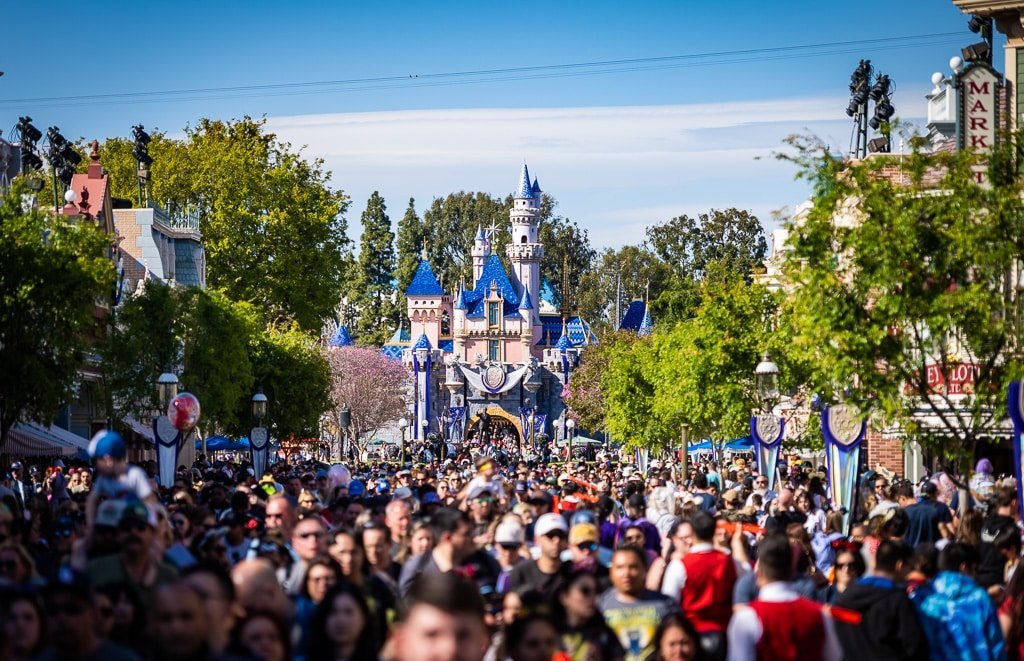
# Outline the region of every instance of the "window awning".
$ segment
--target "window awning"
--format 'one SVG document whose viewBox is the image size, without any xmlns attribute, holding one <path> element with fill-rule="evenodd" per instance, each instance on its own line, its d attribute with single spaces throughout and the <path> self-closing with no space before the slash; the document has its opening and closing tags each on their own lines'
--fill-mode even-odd
<svg viewBox="0 0 1024 661">
<path fill-rule="evenodd" d="M 154 443 L 154 433 L 152 427 L 142 422 L 131 416 L 124 416 L 123 421 L 131 430 L 150 442 Z"/>
<path fill-rule="evenodd" d="M 89 440 L 54 425 L 44 427 L 34 423 L 26 423 L 18 422 L 9 430 L 7 440 L 0 448 L 0 453 L 15 456 L 57 456 L 73 456 L 81 452 L 87 451 Z"/>
</svg>

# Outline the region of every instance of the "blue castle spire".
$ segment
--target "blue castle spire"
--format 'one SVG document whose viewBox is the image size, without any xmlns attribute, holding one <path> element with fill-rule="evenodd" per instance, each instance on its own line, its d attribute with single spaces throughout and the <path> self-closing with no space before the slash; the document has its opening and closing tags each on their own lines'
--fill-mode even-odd
<svg viewBox="0 0 1024 661">
<path fill-rule="evenodd" d="M 650 335 L 652 331 L 652 324 L 649 309 L 645 304 L 644 312 L 637 334 L 639 337 Z"/>
<path fill-rule="evenodd" d="M 523 310 L 529 310 L 533 309 L 533 305 L 530 296 L 529 292 L 528 287 L 524 287 L 523 297 L 521 301 L 518 309 Z"/>
<path fill-rule="evenodd" d="M 421 335 L 414 346 L 413 345 L 413 350 L 424 349 L 431 349 L 432 347 L 425 333 L 421 333 Z"/>
<path fill-rule="evenodd" d="M 564 353 L 567 350 L 571 348 L 571 344 L 568 338 L 568 332 L 563 332 L 555 346 L 559 351 Z"/>
<path fill-rule="evenodd" d="M 534 196 L 538 196 L 542 191 L 539 186 L 538 181 L 536 177 L 534 177 L 532 186 L 531 190 Z"/>
<path fill-rule="evenodd" d="M 406 296 L 441 296 L 445 293 L 440 284 L 429 263 L 426 259 L 421 259 L 416 272 L 406 292 Z"/>
<path fill-rule="evenodd" d="M 514 193 L 513 197 L 517 199 L 534 199 L 533 188 L 531 182 L 527 166 L 524 162 L 519 183 Z"/>
<path fill-rule="evenodd" d="M 329 346 L 334 347 L 344 347 L 351 346 L 352 342 L 348 328 L 344 325 L 339 325 L 339 326 L 328 343 Z"/>
<path fill-rule="evenodd" d="M 453 309 L 462 310 L 467 310 L 467 305 L 465 299 L 465 291 L 463 286 L 460 282 L 460 285 L 456 297 Z"/>
</svg>

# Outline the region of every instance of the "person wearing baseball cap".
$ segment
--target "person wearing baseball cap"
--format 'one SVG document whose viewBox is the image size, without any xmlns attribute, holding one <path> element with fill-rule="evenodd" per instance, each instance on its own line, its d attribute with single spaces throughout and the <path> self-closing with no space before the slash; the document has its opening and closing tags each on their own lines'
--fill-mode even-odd
<svg viewBox="0 0 1024 661">
<path fill-rule="evenodd" d="M 549 512 L 539 517 L 534 526 L 534 541 L 539 551 L 538 557 L 519 564 L 512 571 L 509 578 L 509 590 L 522 593 L 528 590 L 536 590 L 547 600 L 554 599 L 565 580 L 569 565 L 562 560 L 561 555 L 566 548 L 569 530 L 565 518 L 559 514 Z"/>
<path fill-rule="evenodd" d="M 516 566 L 524 561 L 520 552 L 525 541 L 525 530 L 518 518 L 513 515 L 504 517 L 495 530 L 494 537 L 494 553 L 501 569 L 496 582 L 496 591 L 503 594 L 509 590 L 511 572 Z"/>
<path fill-rule="evenodd" d="M 126 459 L 127 451 L 126 443 L 118 432 L 111 430 L 102 430 L 91 438 L 89 446 L 89 455 L 96 469 L 96 475 L 92 490 L 89 494 L 86 505 L 87 523 L 92 527 L 98 504 L 107 498 L 135 498 L 150 507 L 155 506 L 158 501 L 148 477 L 141 468 L 128 464 Z"/>
</svg>

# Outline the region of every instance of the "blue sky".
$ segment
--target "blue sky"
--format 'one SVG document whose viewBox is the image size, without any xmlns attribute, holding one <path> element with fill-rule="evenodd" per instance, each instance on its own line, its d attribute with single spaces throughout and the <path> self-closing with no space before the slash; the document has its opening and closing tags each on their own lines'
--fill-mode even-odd
<svg viewBox="0 0 1024 661">
<path fill-rule="evenodd" d="M 352 196 L 349 223 L 358 235 L 358 218 L 372 190 L 380 190 L 396 223 L 411 196 L 422 211 L 434 197 L 461 190 L 483 190 L 500 196 L 511 192 L 524 159 L 559 205 L 558 212 L 587 226 L 597 247 L 641 242 L 644 228 L 678 215 L 734 206 L 753 210 L 770 230 L 772 211 L 797 206 L 807 194 L 791 167 L 766 157 L 792 132 L 815 133 L 839 152 L 849 149 L 851 122 L 844 113 L 849 75 L 863 56 L 894 80 L 897 116 L 922 123 L 931 72 L 948 72 L 948 59 L 978 38 L 966 29 L 966 18 L 947 0 L 732 2 L 474 2 L 202 2 L 145 2 L 24 2 L 5 7 L 5 44 L 0 53 L 0 126 L 6 134 L 20 115 L 30 114 L 41 129 L 56 124 L 68 138 L 128 135 L 134 123 L 175 133 L 200 117 L 266 116 L 273 130 L 311 156 L 324 157 L 337 185 Z M 102 95 L 374 79 L 384 81 L 118 97 Z M 449 76 L 432 75 L 633 59 L 642 63 Z M 895 38 L 901 40 L 799 49 L 789 47 Z M 959 35 L 912 39 L 907 37 L 952 32 Z M 996 66 L 1002 68 L 1002 50 L 997 45 Z"/>
</svg>

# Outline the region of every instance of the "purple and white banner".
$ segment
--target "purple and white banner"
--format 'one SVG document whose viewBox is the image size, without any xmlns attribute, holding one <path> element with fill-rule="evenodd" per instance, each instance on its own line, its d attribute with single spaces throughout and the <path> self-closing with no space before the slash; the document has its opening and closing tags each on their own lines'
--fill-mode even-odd
<svg viewBox="0 0 1024 661">
<path fill-rule="evenodd" d="M 750 428 L 753 441 L 758 472 L 766 477 L 768 481 L 768 491 L 774 491 L 778 460 L 785 429 L 785 420 L 781 417 L 769 414 L 751 416 Z"/>
<path fill-rule="evenodd" d="M 822 415 L 822 429 L 825 440 L 826 462 L 828 470 L 828 484 L 833 505 L 843 509 L 843 534 L 849 534 L 852 513 L 859 472 L 859 465 L 861 445 L 866 429 L 866 422 L 862 413 L 857 407 L 849 404 L 841 404 L 824 408 Z"/>
</svg>

